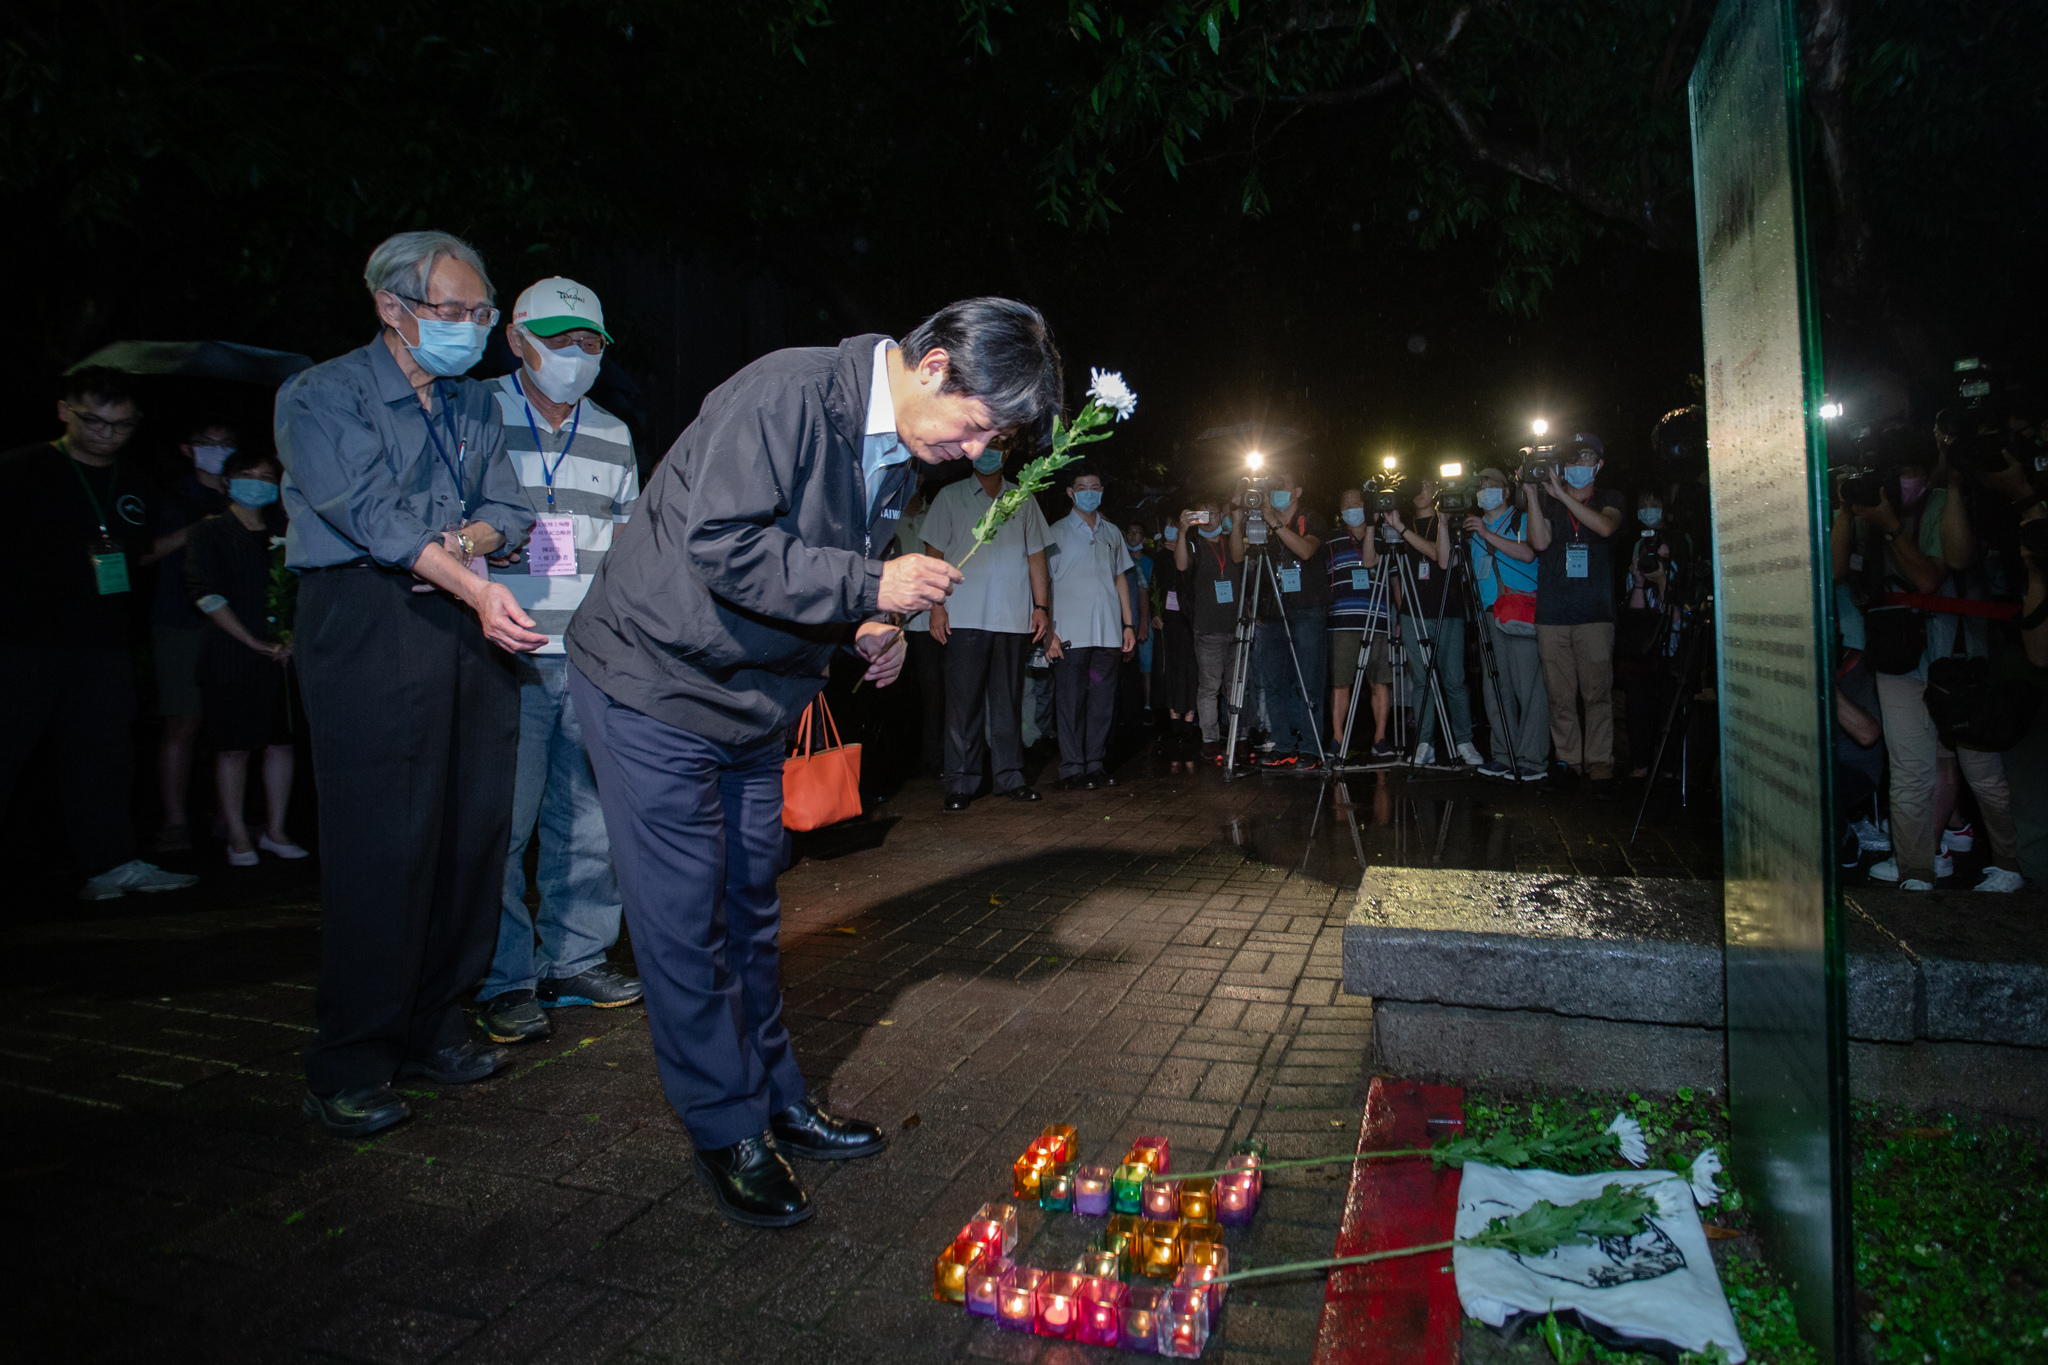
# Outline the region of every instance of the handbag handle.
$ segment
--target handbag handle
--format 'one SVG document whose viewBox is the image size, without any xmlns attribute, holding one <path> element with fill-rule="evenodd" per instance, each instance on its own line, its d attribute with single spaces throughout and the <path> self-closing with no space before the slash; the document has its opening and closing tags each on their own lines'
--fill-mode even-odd
<svg viewBox="0 0 2048 1365">
<path fill-rule="evenodd" d="M 832 748 L 842 747 L 836 724 L 822 692 L 817 696 L 815 704 L 822 717 L 822 722 L 818 729 L 821 740 L 829 731 L 830 743 L 825 747 Z"/>
<path fill-rule="evenodd" d="M 812 708 L 807 706 L 797 728 L 792 752 L 793 756 L 808 757 L 811 751 L 812 735 Z"/>
</svg>

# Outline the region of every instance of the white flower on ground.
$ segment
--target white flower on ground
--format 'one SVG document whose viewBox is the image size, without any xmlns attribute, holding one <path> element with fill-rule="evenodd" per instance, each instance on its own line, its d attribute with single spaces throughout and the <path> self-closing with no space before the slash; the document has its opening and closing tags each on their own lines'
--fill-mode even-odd
<svg viewBox="0 0 2048 1365">
<path fill-rule="evenodd" d="M 1715 1147 L 1708 1146 L 1696 1158 L 1690 1167 L 1690 1181 L 1694 1199 L 1699 1206 L 1706 1207 L 1717 1202 L 1721 1194 L 1714 1177 L 1724 1169 Z"/>
<path fill-rule="evenodd" d="M 1138 398 L 1128 386 L 1120 373 L 1091 368 L 1091 383 L 1088 393 L 1090 399 L 1113 411 L 1117 420 L 1124 420 L 1133 414 Z"/>
<path fill-rule="evenodd" d="M 1683 1177 L 1674 1175 L 1640 1187 L 1637 1191 L 1652 1199 L 1657 1204 L 1657 1217 L 1668 1220 L 1677 1219 L 1686 1213 L 1689 1207 L 1685 1190 L 1685 1181 Z"/>
<path fill-rule="evenodd" d="M 1637 1167 L 1643 1166 L 1647 1159 L 1647 1149 L 1640 1124 L 1632 1117 L 1624 1113 L 1618 1113 L 1604 1131 L 1617 1135 L 1619 1139 L 1619 1151 L 1624 1160 Z"/>
</svg>

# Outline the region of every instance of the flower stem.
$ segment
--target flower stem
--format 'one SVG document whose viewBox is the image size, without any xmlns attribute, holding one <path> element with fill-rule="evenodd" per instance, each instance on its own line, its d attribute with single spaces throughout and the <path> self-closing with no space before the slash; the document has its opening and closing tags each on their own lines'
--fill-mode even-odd
<svg viewBox="0 0 2048 1365">
<path fill-rule="evenodd" d="M 955 568 L 962 568 L 966 562 L 972 558 L 974 553 L 978 550 L 983 542 L 977 540 L 960 562 Z"/>
<path fill-rule="evenodd" d="M 1187 1172 L 1173 1172 L 1163 1175 L 1147 1175 L 1145 1184 L 1166 1180 L 1179 1180 L 1216 1177 L 1253 1170 L 1263 1173 L 1281 1169 L 1297 1168 L 1383 1158 L 1428 1155 L 1431 1148 L 1411 1148 L 1355 1152 L 1339 1155 L 1281 1160 L 1261 1163 L 1257 1168 L 1230 1167 L 1214 1170 Z"/>
<path fill-rule="evenodd" d="M 1290 1263 L 1233 1272 L 1216 1278 L 1209 1283 L 1226 1284 L 1250 1278 L 1337 1268 L 1450 1249 L 1456 1245 L 1456 1239 L 1352 1256 Z"/>
</svg>

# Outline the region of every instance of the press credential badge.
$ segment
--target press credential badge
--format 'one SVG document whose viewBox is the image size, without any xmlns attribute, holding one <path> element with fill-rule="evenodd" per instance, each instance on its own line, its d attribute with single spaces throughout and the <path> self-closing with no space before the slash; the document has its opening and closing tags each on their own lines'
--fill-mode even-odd
<svg viewBox="0 0 2048 1365">
<path fill-rule="evenodd" d="M 568 515 L 542 515 L 536 519 L 528 547 L 529 570 L 533 574 L 543 576 L 574 576 L 578 571 L 573 517 Z"/>
</svg>

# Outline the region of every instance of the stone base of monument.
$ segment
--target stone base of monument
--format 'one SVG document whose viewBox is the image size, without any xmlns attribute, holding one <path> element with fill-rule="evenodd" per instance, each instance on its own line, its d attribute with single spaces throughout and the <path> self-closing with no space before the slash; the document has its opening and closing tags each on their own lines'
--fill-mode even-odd
<svg viewBox="0 0 2048 1365">
<path fill-rule="evenodd" d="M 1367 872 L 1344 934 L 1344 990 L 1374 999 L 1373 1067 L 1383 1073 L 1497 1084 L 1637 1090 L 1725 1089 L 1725 1015 L 1719 882 L 1384 868 Z M 1855 1097 L 1929 1107 L 1952 1105 L 2030 1121 L 2048 1121 L 2048 935 L 2039 931 L 2048 908 L 2036 894 L 1914 893 L 1857 888 L 1847 895 L 1851 1088 Z"/>
</svg>

